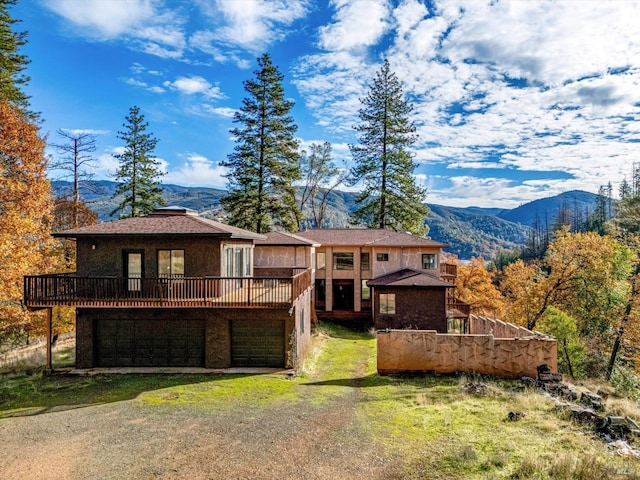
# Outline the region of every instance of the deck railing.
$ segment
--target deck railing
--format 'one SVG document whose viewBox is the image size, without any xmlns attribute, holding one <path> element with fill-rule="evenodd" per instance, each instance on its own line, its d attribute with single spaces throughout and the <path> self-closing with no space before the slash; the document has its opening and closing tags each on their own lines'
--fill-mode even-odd
<svg viewBox="0 0 640 480">
<path fill-rule="evenodd" d="M 27 307 L 71 306 L 93 308 L 135 307 L 194 308 L 289 308 L 295 299 L 311 286 L 311 270 L 300 269 L 293 272 L 291 277 L 199 277 L 153 278 L 91 277 L 81 277 L 70 274 L 28 276 L 24 277 L 24 302 Z"/>
<path fill-rule="evenodd" d="M 441 263 L 440 266 L 440 272 L 441 276 L 446 277 L 451 277 L 455 278 L 457 275 L 457 264 L 449 263 Z"/>
</svg>

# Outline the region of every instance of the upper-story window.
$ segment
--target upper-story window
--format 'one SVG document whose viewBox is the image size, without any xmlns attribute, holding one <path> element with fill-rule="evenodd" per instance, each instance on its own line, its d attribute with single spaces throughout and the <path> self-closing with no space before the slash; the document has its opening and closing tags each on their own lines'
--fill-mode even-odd
<svg viewBox="0 0 640 480">
<path fill-rule="evenodd" d="M 251 248 L 248 247 L 244 249 L 245 270 L 245 276 L 251 276 L 251 269 L 252 265 L 251 256 Z"/>
<path fill-rule="evenodd" d="M 225 247 L 226 273 L 226 277 L 241 277 L 250 275 L 251 269 L 251 248 L 233 247 Z"/>
<path fill-rule="evenodd" d="M 362 252 L 360 255 L 360 266 L 361 270 L 370 270 L 370 256 L 368 252 Z"/>
<path fill-rule="evenodd" d="M 316 269 L 319 270 L 324 270 L 325 268 L 326 260 L 326 256 L 325 252 L 318 252 L 316 256 Z"/>
<path fill-rule="evenodd" d="M 160 278 L 169 278 L 184 277 L 184 267 L 185 263 L 184 258 L 184 250 L 168 250 L 158 250 L 158 274 Z"/>
<path fill-rule="evenodd" d="M 437 255 L 435 254 L 422 254 L 422 269 L 436 269 L 438 265 L 437 264 Z"/>
<path fill-rule="evenodd" d="M 345 252 L 338 252 L 333 254 L 333 270 L 354 270 L 354 254 Z"/>
<path fill-rule="evenodd" d="M 387 253 L 377 253 L 376 256 L 376 260 L 380 262 L 385 262 L 389 260 L 389 254 Z"/>
</svg>

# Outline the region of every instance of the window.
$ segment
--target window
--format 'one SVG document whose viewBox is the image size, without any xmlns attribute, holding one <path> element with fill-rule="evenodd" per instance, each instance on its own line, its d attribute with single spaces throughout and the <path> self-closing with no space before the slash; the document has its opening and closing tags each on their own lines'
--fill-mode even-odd
<svg viewBox="0 0 640 480">
<path fill-rule="evenodd" d="M 380 311 L 381 314 L 396 314 L 395 294 L 384 294 L 382 293 L 379 295 Z"/>
<path fill-rule="evenodd" d="M 184 277 L 184 250 L 158 250 L 158 274 L 160 278 L 169 278 Z"/>
<path fill-rule="evenodd" d="M 316 269 L 320 270 L 324 270 L 325 268 L 326 256 L 325 252 L 318 252 L 316 258 Z"/>
<path fill-rule="evenodd" d="M 333 253 L 333 270 L 353 270 L 354 266 L 354 257 L 353 253 Z"/>
<path fill-rule="evenodd" d="M 242 277 L 243 275 L 243 249 L 241 248 L 235 248 L 235 263 L 234 276 L 237 277 Z"/>
<path fill-rule="evenodd" d="M 360 254 L 360 258 L 361 270 L 369 270 L 370 268 L 370 258 L 369 253 L 365 252 L 364 252 Z"/>
<path fill-rule="evenodd" d="M 436 269 L 437 267 L 437 255 L 435 254 L 422 254 L 422 269 Z"/>
<path fill-rule="evenodd" d="M 376 256 L 376 260 L 381 262 L 385 262 L 388 261 L 389 258 L 388 253 L 377 253 Z"/>
<path fill-rule="evenodd" d="M 251 259 L 251 248 L 245 248 L 245 276 L 251 276 L 251 268 L 252 264 Z"/>
<path fill-rule="evenodd" d="M 370 288 L 367 284 L 367 280 L 362 280 L 361 287 L 361 299 L 364 300 L 370 300 Z"/>
<path fill-rule="evenodd" d="M 233 263 L 234 255 L 233 248 L 227 248 L 225 249 L 226 259 L 226 276 L 228 277 L 232 277 L 233 275 Z"/>
</svg>

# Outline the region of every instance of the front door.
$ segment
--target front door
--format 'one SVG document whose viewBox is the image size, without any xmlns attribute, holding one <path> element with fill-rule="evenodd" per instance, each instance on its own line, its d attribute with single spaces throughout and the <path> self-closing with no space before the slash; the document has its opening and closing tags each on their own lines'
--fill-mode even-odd
<svg viewBox="0 0 640 480">
<path fill-rule="evenodd" d="M 138 251 L 136 252 L 130 251 L 125 253 L 124 265 L 125 269 L 124 276 L 126 280 L 126 287 L 128 292 L 140 292 L 142 284 L 144 259 L 143 252 Z"/>
<path fill-rule="evenodd" d="M 354 307 L 354 285 L 353 280 L 339 280 L 333 279 L 333 310 L 342 310 L 353 311 Z"/>
</svg>

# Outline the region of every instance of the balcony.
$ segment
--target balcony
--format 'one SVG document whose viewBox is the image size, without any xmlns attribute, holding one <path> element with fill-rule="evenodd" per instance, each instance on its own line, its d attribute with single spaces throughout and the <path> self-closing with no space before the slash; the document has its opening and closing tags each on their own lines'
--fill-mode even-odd
<svg viewBox="0 0 640 480">
<path fill-rule="evenodd" d="M 451 283 L 455 283 L 455 279 L 457 276 L 457 264 L 449 263 L 440 263 L 440 276 L 443 281 L 448 281 Z"/>
<path fill-rule="evenodd" d="M 85 308 L 290 308 L 295 300 L 307 289 L 311 287 L 311 269 L 287 269 L 289 276 L 245 277 L 232 278 L 222 277 L 140 278 L 106 277 L 81 277 L 74 274 L 60 274 L 36 276 L 24 276 L 24 304 L 29 308 L 44 308 L 58 306 L 71 306 Z"/>
</svg>

